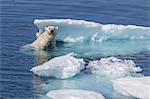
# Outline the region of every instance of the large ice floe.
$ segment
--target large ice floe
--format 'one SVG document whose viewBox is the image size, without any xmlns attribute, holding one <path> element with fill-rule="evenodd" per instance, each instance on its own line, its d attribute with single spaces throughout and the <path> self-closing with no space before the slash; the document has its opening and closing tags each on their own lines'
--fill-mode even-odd
<svg viewBox="0 0 150 99">
<path fill-rule="evenodd" d="M 48 96 L 53 99 L 105 99 L 103 95 L 99 93 L 92 91 L 83 90 L 79 90 L 73 89 L 75 90 L 71 89 L 73 90 L 69 89 L 65 89 L 63 90 L 54 90 L 47 93 L 47 97 Z"/>
<path fill-rule="evenodd" d="M 150 50 L 149 42 L 150 40 L 150 27 L 146 27 L 131 25 L 122 25 L 108 24 L 104 25 L 99 23 L 86 21 L 84 20 L 61 19 L 54 19 L 40 20 L 36 19 L 35 18 L 34 23 L 38 28 L 40 30 L 36 33 L 37 37 L 44 31 L 44 27 L 47 26 L 58 26 L 58 32 L 57 30 L 56 40 L 59 41 L 65 42 L 65 43 L 62 47 L 57 46 L 58 49 L 54 49 L 52 54 L 56 54 L 61 55 L 66 54 L 70 52 L 74 52 L 78 54 L 79 56 L 86 57 L 102 55 L 107 55 L 105 56 L 114 55 L 123 55 L 137 53 L 142 51 L 146 51 Z"/>
<path fill-rule="evenodd" d="M 33 72 L 37 75 L 40 76 L 50 77 L 54 77 L 62 79 L 66 79 L 74 76 L 79 73 L 83 68 L 84 70 L 85 61 L 84 63 L 83 59 L 78 59 L 74 57 L 75 55 L 74 53 L 70 53 L 66 55 L 53 58 L 47 62 L 39 66 L 34 67 L 30 70 Z"/>
<path fill-rule="evenodd" d="M 150 76 L 146 76 L 148 77 L 137 77 L 133 78 L 135 77 L 129 78 L 121 78 L 113 81 L 113 88 L 119 93 L 126 96 L 133 97 L 141 99 L 150 99 Z"/>
<path fill-rule="evenodd" d="M 102 58 L 99 60 L 89 62 L 88 66 L 85 68 L 89 68 L 93 74 L 97 75 L 98 76 L 105 76 L 109 78 L 117 78 L 131 76 L 136 76 L 138 71 L 139 73 L 142 69 L 139 67 L 137 67 L 135 63 L 131 60 L 123 60 L 113 57 L 109 57 L 107 58 Z"/>
<path fill-rule="evenodd" d="M 47 26 L 51 25 L 58 26 L 59 28 L 57 38 L 57 40 L 63 40 L 68 38 L 69 39 L 71 38 L 75 40 L 76 39 L 79 41 L 85 40 L 86 41 L 87 39 L 95 41 L 102 41 L 113 37 L 118 38 L 137 39 L 149 39 L 150 35 L 149 33 L 150 29 L 149 27 L 145 27 L 132 25 L 128 25 L 126 26 L 122 25 L 108 24 L 104 25 L 99 23 L 86 21 L 85 20 L 81 20 L 63 19 L 49 19 L 41 20 L 36 19 L 34 20 L 34 24 L 36 24 L 39 29 L 39 32 L 37 32 L 37 36 L 41 34 L 44 30 L 44 27 Z M 67 40 L 70 41 L 72 42 L 72 40 Z M 77 38 L 80 38 L 80 40 L 78 39 Z"/>
</svg>

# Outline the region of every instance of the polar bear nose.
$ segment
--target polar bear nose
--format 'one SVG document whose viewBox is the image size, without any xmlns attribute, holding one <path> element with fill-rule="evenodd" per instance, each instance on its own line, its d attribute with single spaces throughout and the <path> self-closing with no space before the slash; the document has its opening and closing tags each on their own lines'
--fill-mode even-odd
<svg viewBox="0 0 150 99">
<path fill-rule="evenodd" d="M 54 30 L 51 30 L 51 33 L 54 33 Z"/>
</svg>

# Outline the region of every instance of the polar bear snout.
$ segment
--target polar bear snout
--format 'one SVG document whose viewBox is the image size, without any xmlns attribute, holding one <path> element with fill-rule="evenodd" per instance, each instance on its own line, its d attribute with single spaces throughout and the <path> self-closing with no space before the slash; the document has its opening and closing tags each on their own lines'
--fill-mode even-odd
<svg viewBox="0 0 150 99">
<path fill-rule="evenodd" d="M 54 32 L 54 30 L 51 30 L 52 35 Z"/>
<path fill-rule="evenodd" d="M 49 35 L 55 35 L 56 34 L 56 30 L 54 29 L 49 29 L 48 31 Z"/>
<path fill-rule="evenodd" d="M 55 35 L 57 30 L 58 30 L 58 27 L 48 26 L 46 29 L 46 30 L 49 34 L 50 35 Z"/>
</svg>

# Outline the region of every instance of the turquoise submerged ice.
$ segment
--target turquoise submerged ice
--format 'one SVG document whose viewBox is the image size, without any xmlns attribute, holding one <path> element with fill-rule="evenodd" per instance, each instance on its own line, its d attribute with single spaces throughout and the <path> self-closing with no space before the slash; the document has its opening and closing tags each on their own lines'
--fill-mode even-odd
<svg viewBox="0 0 150 99">
<path fill-rule="evenodd" d="M 49 26 L 50 25 L 54 26 L 58 26 L 57 37 L 56 36 L 57 41 L 62 41 L 64 42 L 63 47 L 58 46 L 56 50 L 55 48 L 51 54 L 57 55 L 55 54 L 61 55 L 66 54 L 69 52 L 74 52 L 83 57 L 95 56 L 104 55 L 123 55 L 137 53 L 143 51 L 149 51 L 150 49 L 150 43 L 149 45 L 150 39 L 150 28 L 148 27 L 137 26 L 133 25 L 129 25 L 125 26 L 123 25 L 107 24 L 105 25 L 93 22 L 86 21 L 82 20 L 60 19 L 59 19 L 40 20 L 36 19 L 34 22 L 37 26 L 39 28 L 39 32 L 36 33 L 37 37 L 39 34 L 43 32 L 45 26 Z"/>
</svg>

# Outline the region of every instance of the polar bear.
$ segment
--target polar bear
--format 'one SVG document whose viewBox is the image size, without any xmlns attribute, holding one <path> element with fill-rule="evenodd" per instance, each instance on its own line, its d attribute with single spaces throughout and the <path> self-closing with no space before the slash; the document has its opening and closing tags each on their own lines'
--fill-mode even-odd
<svg viewBox="0 0 150 99">
<path fill-rule="evenodd" d="M 55 48 L 56 40 L 55 41 L 56 33 L 57 29 L 58 31 L 58 27 L 50 26 L 46 27 L 44 27 L 45 31 L 46 32 L 41 33 L 41 35 L 39 35 L 39 36 L 34 42 L 30 44 L 33 49 L 38 50 L 43 50 L 48 48 L 53 49 L 51 48 Z"/>
</svg>

